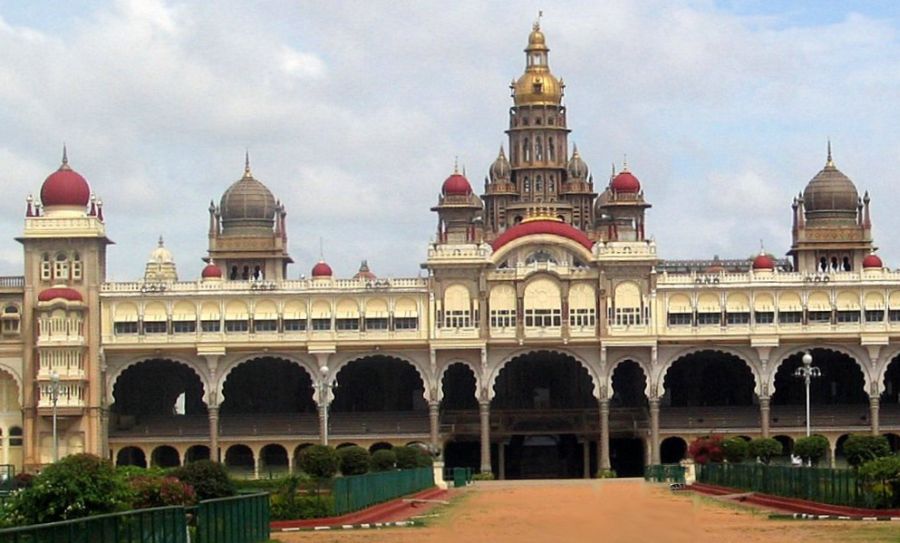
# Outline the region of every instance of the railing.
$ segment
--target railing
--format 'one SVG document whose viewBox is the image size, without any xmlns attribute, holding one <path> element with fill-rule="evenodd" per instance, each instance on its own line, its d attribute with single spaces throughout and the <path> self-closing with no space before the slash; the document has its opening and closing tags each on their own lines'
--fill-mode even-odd
<svg viewBox="0 0 900 543">
<path fill-rule="evenodd" d="M 434 483 L 434 470 L 429 467 L 369 474 L 339 478 L 334 481 L 332 492 L 334 501 L 335 515 L 340 515 L 355 511 L 386 501 L 432 487 Z"/>
<path fill-rule="evenodd" d="M 771 466 L 759 464 L 706 464 L 698 467 L 698 482 L 792 498 L 796 498 L 843 506 L 866 506 L 860 482 L 854 471 L 822 468 Z"/>
<path fill-rule="evenodd" d="M 187 525 L 185 509 L 179 506 L 145 509 L 127 512 L 93 516 L 85 518 L 0 530 L 0 543 L 77 543 L 85 541 L 92 543 L 187 543 Z"/>
<path fill-rule="evenodd" d="M 663 464 L 661 465 L 651 465 L 646 468 L 644 476 L 645 480 L 652 482 L 673 483 L 685 484 L 686 467 L 676 464 Z"/>
<path fill-rule="evenodd" d="M 25 283 L 24 276 L 0 276 L 0 288 L 23 288 Z"/>
<path fill-rule="evenodd" d="M 407 292 L 425 292 L 428 285 L 427 278 L 388 278 L 372 280 L 360 279 L 338 279 L 319 281 L 308 279 L 285 280 L 279 281 L 227 280 L 219 282 L 186 281 L 157 283 L 140 281 L 126 282 L 111 282 L 101 285 L 100 290 L 103 295 L 123 293 L 162 295 L 173 292 L 182 293 L 190 293 L 214 291 L 237 291 L 251 293 L 277 291 L 281 294 L 295 292 L 333 290 L 350 290 L 368 292 L 376 292 L 382 290 L 389 290 Z"/>
<path fill-rule="evenodd" d="M 246 543 L 267 541 L 269 537 L 269 495 L 265 493 L 201 501 L 197 507 L 197 543 Z"/>
</svg>

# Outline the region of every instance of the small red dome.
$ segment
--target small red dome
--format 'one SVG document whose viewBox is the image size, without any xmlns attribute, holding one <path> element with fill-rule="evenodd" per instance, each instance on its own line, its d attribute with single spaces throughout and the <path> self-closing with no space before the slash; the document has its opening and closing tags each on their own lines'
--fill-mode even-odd
<svg viewBox="0 0 900 543">
<path fill-rule="evenodd" d="M 201 275 L 202 279 L 213 278 L 221 278 L 223 274 L 220 268 L 214 264 L 212 262 L 203 268 Z"/>
<path fill-rule="evenodd" d="M 445 180 L 442 186 L 442 193 L 446 196 L 452 195 L 455 196 L 467 196 L 473 192 L 470 184 L 466 177 L 457 172 L 455 172 Z"/>
<path fill-rule="evenodd" d="M 752 264 L 752 268 L 755 270 L 774 270 L 776 264 L 772 257 L 764 253 L 760 253 L 759 255 L 755 257 Z"/>
<path fill-rule="evenodd" d="M 56 299 L 64 299 L 68 301 L 77 302 L 83 301 L 82 295 L 77 291 L 68 287 L 52 287 L 42 291 L 38 296 L 38 301 L 43 302 L 47 302 Z"/>
<path fill-rule="evenodd" d="M 864 269 L 879 268 L 884 268 L 883 263 L 881 259 L 876 254 L 872 253 L 864 257 L 862 264 Z"/>
<path fill-rule="evenodd" d="M 615 192 L 628 193 L 638 193 L 642 189 L 639 181 L 629 170 L 624 170 L 616 175 L 610 184 L 611 189 Z"/>
<path fill-rule="evenodd" d="M 328 264 L 323 261 L 319 261 L 313 268 L 311 274 L 313 278 L 322 277 L 332 277 L 333 273 L 331 268 Z"/>
<path fill-rule="evenodd" d="M 77 206 L 86 207 L 89 202 L 91 193 L 89 185 L 83 177 L 69 167 L 65 151 L 62 164 L 58 170 L 47 177 L 41 188 L 41 202 L 45 207 L 58 206 Z"/>
</svg>

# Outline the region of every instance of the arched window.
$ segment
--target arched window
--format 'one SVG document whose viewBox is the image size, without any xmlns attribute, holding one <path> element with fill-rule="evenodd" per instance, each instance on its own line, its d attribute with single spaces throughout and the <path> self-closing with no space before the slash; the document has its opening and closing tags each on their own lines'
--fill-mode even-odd
<svg viewBox="0 0 900 543">
<path fill-rule="evenodd" d="M 58 253 L 55 258 L 54 267 L 54 279 L 69 279 L 69 264 L 67 256 L 63 253 Z"/>
<path fill-rule="evenodd" d="M 41 280 L 48 281 L 52 279 L 52 265 L 50 255 L 45 252 L 42 256 L 40 274 L 41 272 Z"/>
<path fill-rule="evenodd" d="M 531 154 L 530 143 L 528 138 L 523 138 L 523 144 L 522 148 L 524 161 L 529 162 L 531 161 Z"/>
<path fill-rule="evenodd" d="M 530 181 L 527 176 L 526 178 L 525 176 L 523 183 L 523 188 L 525 193 L 530 193 L 531 190 L 531 186 Z"/>
<path fill-rule="evenodd" d="M 0 320 L 2 320 L 2 333 L 7 334 L 15 334 L 19 333 L 20 319 L 19 310 L 17 306 L 13 305 L 7 305 L 4 309 Z"/>
<path fill-rule="evenodd" d="M 75 252 L 72 257 L 71 272 L 72 270 L 72 279 L 78 281 L 82 280 L 83 273 L 83 269 L 82 264 L 79 253 Z"/>
<path fill-rule="evenodd" d="M 845 271 L 851 271 L 852 269 L 852 265 L 848 257 L 846 256 L 844 257 L 843 258 L 843 268 L 841 268 Z"/>
<path fill-rule="evenodd" d="M 556 160 L 554 141 L 552 137 L 548 137 L 548 155 L 549 161 L 553 162 L 554 161 Z"/>
<path fill-rule="evenodd" d="M 545 250 L 540 249 L 530 254 L 526 259 L 526 264 L 531 264 L 537 262 L 549 262 L 557 265 L 557 260 L 550 253 Z"/>
<path fill-rule="evenodd" d="M 824 272 L 828 270 L 828 265 L 826 257 L 824 257 L 824 256 L 820 258 L 819 267 L 819 271 Z"/>
<path fill-rule="evenodd" d="M 22 427 L 15 426 L 10 429 L 10 437 L 9 442 L 10 446 L 22 446 L 23 442 L 22 438 L 23 434 Z"/>
<path fill-rule="evenodd" d="M 538 161 L 543 161 L 543 151 L 542 144 L 540 139 L 536 139 L 535 144 L 535 160 Z"/>
<path fill-rule="evenodd" d="M 535 192 L 538 193 L 542 193 L 543 189 L 543 183 L 542 178 L 539 174 L 536 178 L 535 183 Z"/>
</svg>

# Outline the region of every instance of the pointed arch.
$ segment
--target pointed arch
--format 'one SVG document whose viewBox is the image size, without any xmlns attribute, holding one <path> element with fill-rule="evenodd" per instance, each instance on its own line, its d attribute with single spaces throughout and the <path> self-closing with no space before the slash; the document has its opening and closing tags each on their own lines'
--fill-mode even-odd
<svg viewBox="0 0 900 543">
<path fill-rule="evenodd" d="M 880 382 L 873 378 L 869 370 L 871 366 L 869 356 L 865 349 L 860 346 L 856 346 L 836 344 L 822 344 L 820 345 L 793 345 L 781 347 L 770 354 L 770 364 L 766 378 L 767 388 L 769 395 L 774 395 L 775 389 L 775 376 L 781 366 L 791 357 L 799 353 L 820 349 L 846 355 L 854 361 L 863 375 L 865 390 L 867 394 L 871 394 L 880 389 Z"/>
<path fill-rule="evenodd" d="M 207 406 L 211 405 L 211 394 L 216 388 L 210 384 L 208 374 L 203 367 L 205 363 L 195 360 L 173 356 L 169 354 L 161 354 L 158 356 L 150 356 L 144 355 L 132 358 L 121 364 L 110 364 L 110 366 L 116 365 L 115 369 L 107 373 L 106 388 L 105 387 L 107 405 L 111 405 L 115 404 L 114 391 L 116 383 L 122 373 L 132 367 L 148 361 L 157 360 L 163 360 L 172 362 L 189 368 L 198 378 L 202 386 L 203 391 L 202 395 L 203 403 Z"/>
<path fill-rule="evenodd" d="M 374 357 L 383 357 L 396 359 L 411 365 L 417 373 L 423 384 L 424 390 L 424 398 L 427 403 L 433 400 L 432 396 L 434 381 L 430 377 L 430 371 L 426 369 L 427 365 L 406 354 L 401 353 L 394 351 L 375 351 L 373 352 L 340 353 L 340 355 L 332 355 L 332 359 L 329 364 L 329 371 L 325 378 L 327 382 L 333 382 L 344 367 L 356 361 Z M 333 391 L 329 395 L 329 403 L 333 398 Z"/>
<path fill-rule="evenodd" d="M 537 348 L 530 348 L 517 350 L 505 357 L 500 364 L 496 365 L 490 372 L 485 383 L 485 388 L 480 390 L 481 399 L 489 401 L 494 399 L 495 393 L 495 387 L 497 379 L 500 373 L 508 363 L 522 356 L 530 354 L 544 352 L 554 354 L 571 358 L 580 364 L 587 372 L 593 386 L 592 394 L 596 400 L 600 398 L 600 379 L 595 369 L 584 358 L 569 350 L 550 347 L 545 349 Z"/>
<path fill-rule="evenodd" d="M 223 398 L 222 394 L 224 385 L 231 372 L 237 367 L 247 362 L 261 358 L 267 358 L 282 359 L 298 366 L 309 374 L 310 378 L 314 384 L 318 382 L 318 368 L 312 357 L 281 352 L 268 352 L 264 353 L 256 353 L 242 354 L 234 358 L 229 360 L 222 366 L 220 366 L 217 380 L 215 384 L 215 392 L 220 402 Z"/>
<path fill-rule="evenodd" d="M 735 348 L 718 345 L 696 345 L 679 350 L 661 364 L 655 376 L 655 380 L 657 397 L 662 397 L 665 392 L 665 377 L 674 364 L 685 357 L 702 352 L 714 352 L 732 356 L 740 360 L 749 368 L 754 381 L 754 392 L 758 397 L 762 391 L 762 385 L 765 381 L 760 370 L 757 355 L 750 349 Z"/>
</svg>

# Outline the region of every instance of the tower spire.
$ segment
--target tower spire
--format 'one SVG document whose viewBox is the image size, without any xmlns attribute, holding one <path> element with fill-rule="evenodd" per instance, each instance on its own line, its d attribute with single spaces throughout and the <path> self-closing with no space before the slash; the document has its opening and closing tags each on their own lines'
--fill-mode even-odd
<svg viewBox="0 0 900 543">
<path fill-rule="evenodd" d="M 830 138 L 828 138 L 827 143 L 827 159 L 826 166 L 833 167 L 834 167 L 834 164 L 832 156 L 832 150 Z"/>
<path fill-rule="evenodd" d="M 246 178 L 252 176 L 250 167 L 249 150 L 245 148 L 245 168 L 244 172 Z"/>
</svg>

